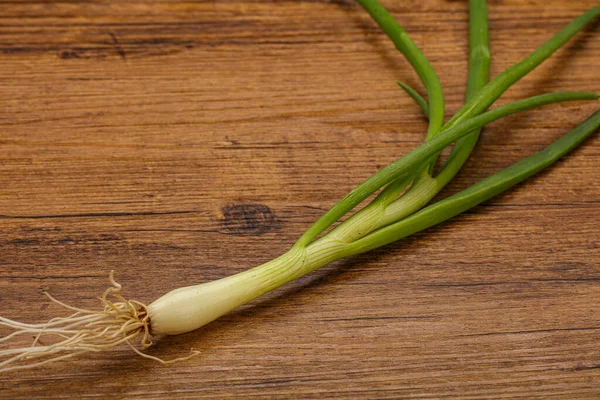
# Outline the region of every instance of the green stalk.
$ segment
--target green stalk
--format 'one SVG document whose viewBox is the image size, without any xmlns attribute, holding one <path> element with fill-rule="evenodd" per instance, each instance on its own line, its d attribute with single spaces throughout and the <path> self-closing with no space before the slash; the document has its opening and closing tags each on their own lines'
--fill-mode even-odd
<svg viewBox="0 0 600 400">
<path fill-rule="evenodd" d="M 426 100 L 415 90 L 406 84 L 400 81 L 396 82 L 400 88 L 401 87 L 415 102 L 421 109 L 424 114 L 428 119 L 429 116 L 429 106 Z"/>
<path fill-rule="evenodd" d="M 384 32 L 392 41 L 397 49 L 404 55 L 419 76 L 427 91 L 429 107 L 429 125 L 427 137 L 432 137 L 439 131 L 444 122 L 444 98 L 442 89 L 438 77 L 430 63 L 404 30 L 394 19 L 383 6 L 375 0 L 356 0 L 371 16 Z"/>
<path fill-rule="evenodd" d="M 491 58 L 489 47 L 489 32 L 486 0 L 469 0 L 470 13 L 469 26 L 469 54 L 468 73 L 466 93 L 466 103 L 473 99 L 482 88 L 488 83 Z M 438 186 L 444 187 L 456 174 L 462 167 L 468 158 L 479 138 L 481 128 L 457 141 L 442 171 L 436 178 Z"/>
<path fill-rule="evenodd" d="M 489 26 L 486 0 L 469 0 L 469 49 L 468 72 L 466 92 L 466 102 L 472 99 L 479 90 L 486 85 L 489 79 L 489 74 L 491 58 L 489 47 Z"/>
</svg>

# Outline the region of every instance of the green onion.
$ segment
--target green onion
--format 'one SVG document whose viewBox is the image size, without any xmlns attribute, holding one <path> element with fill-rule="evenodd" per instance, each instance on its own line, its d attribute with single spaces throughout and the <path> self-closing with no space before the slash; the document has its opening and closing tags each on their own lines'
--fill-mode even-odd
<svg viewBox="0 0 600 400">
<path fill-rule="evenodd" d="M 500 118 L 536 107 L 564 101 L 597 100 L 598 94 L 585 92 L 567 92 L 542 94 L 488 110 L 491 105 L 510 87 L 547 58 L 600 13 L 600 7 L 595 7 L 577 18 L 559 33 L 524 59 L 488 82 L 490 62 L 487 10 L 485 0 L 469 0 L 469 67 L 465 105 L 444 125 L 444 98 L 439 80 L 430 63 L 406 33 L 376 0 L 357 0 L 373 18 L 415 69 L 427 91 L 427 101 L 414 89 L 403 83 L 397 82 L 416 102 L 429 120 L 429 128 L 424 143 L 384 168 L 356 187 L 304 233 L 288 252 L 262 265 L 234 275 L 208 283 L 173 290 L 148 305 L 121 297 L 120 286 L 110 274 L 111 285 L 100 298 L 104 309 L 97 311 L 79 309 L 62 303 L 48 295 L 51 300 L 73 311 L 69 317 L 55 318 L 40 324 L 27 324 L 0 317 L 0 325 L 14 329 L 13 333 L 0 339 L 4 342 L 21 335 L 35 335 L 33 346 L 0 350 L 0 372 L 34 367 L 92 352 L 98 352 L 126 343 L 139 355 L 162 362 L 167 362 L 141 352 L 132 343 L 138 340 L 142 347 L 150 347 L 152 335 L 175 335 L 195 330 L 238 307 L 334 260 L 372 250 L 438 224 L 475 206 L 506 190 L 552 164 L 597 131 L 600 126 L 600 110 L 545 149 L 443 200 L 427 205 L 432 199 L 458 172 L 475 146 L 482 127 Z M 452 152 L 438 174 L 432 172 L 439 152 L 453 144 Z M 375 199 L 343 221 L 338 223 L 363 201 L 376 193 Z"/>
</svg>

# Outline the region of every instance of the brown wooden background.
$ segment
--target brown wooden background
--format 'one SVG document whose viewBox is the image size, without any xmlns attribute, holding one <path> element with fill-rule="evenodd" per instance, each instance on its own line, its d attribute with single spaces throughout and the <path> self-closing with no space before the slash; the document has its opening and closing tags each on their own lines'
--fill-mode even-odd
<svg viewBox="0 0 600 400">
<path fill-rule="evenodd" d="M 41 294 L 46 290 L 67 303 L 94 308 L 113 268 L 129 297 L 149 302 L 173 288 L 223 277 L 279 256 L 320 215 L 352 187 L 423 140 L 426 123 L 415 104 L 395 86 L 395 79 L 420 87 L 415 74 L 363 11 L 350 1 L 0 1 L 0 315 L 33 323 L 63 313 Z M 545 173 L 445 224 L 377 251 L 329 265 L 196 332 L 159 341 L 149 353 L 166 359 L 186 355 L 192 346 L 203 354 L 187 362 L 165 367 L 121 349 L 36 370 L 0 375 L 0 398 L 212 398 L 216 397 L 477 398 L 598 398 L 600 394 L 600 230 L 600 141 L 597 136 Z M 473 157 L 445 194 L 456 191 L 544 147 L 598 108 L 598 102 L 560 104 L 508 118 L 487 128 Z M 467 1 L 383 1 L 430 58 L 444 85 L 450 115 L 462 105 L 466 72 Z M 493 75 L 517 61 L 597 1 L 489 1 Z M 600 90 L 600 30 L 597 22 L 505 95 L 500 104 L 537 93 L 561 90 Z"/>
</svg>

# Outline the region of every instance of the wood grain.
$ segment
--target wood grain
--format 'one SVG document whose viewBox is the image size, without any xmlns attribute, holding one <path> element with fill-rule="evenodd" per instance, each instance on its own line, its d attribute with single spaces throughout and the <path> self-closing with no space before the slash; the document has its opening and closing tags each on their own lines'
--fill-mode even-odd
<svg viewBox="0 0 600 400">
<path fill-rule="evenodd" d="M 31 322 L 63 313 L 41 294 L 46 290 L 67 303 L 94 308 L 113 268 L 127 296 L 148 302 L 176 287 L 213 280 L 243 270 L 281 254 L 320 215 L 352 187 L 423 140 L 426 124 L 417 107 L 394 85 L 397 79 L 418 87 L 417 77 L 364 12 L 350 1 L 34 1 L 0 1 L 0 315 Z M 596 136 L 543 174 L 451 221 L 380 250 L 326 266 L 195 332 L 158 341 L 148 353 L 168 359 L 188 354 L 191 346 L 203 353 L 195 359 L 167 367 L 137 357 L 125 348 L 34 370 L 0 376 L 0 398 L 206 398 L 229 397 L 276 398 L 600 398 L 600 244 L 600 140 Z M 547 145 L 599 107 L 597 103 L 569 103 L 532 111 L 489 125 L 468 164 L 443 195 L 457 191 Z M 466 75 L 467 9 L 466 1 L 383 0 L 431 60 L 445 88 L 449 115 L 461 106 Z M 591 0 L 489 1 L 493 75 L 517 61 L 597 1 Z M 600 90 L 600 31 L 596 22 L 503 96 L 500 103 L 555 90 Z"/>
</svg>

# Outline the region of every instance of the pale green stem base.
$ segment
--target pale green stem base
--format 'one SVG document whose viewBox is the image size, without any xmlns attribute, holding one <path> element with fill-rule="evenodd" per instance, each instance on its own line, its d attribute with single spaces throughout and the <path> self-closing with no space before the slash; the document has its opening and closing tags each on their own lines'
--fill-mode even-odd
<svg viewBox="0 0 600 400">
<path fill-rule="evenodd" d="M 184 333 L 197 329 L 240 306 L 262 295 L 344 256 L 348 246 L 333 239 L 330 238 L 313 243 L 305 248 L 296 246 L 286 253 L 271 261 L 246 271 L 218 280 L 198 285 L 180 288 L 167 293 L 149 305 L 147 309 L 150 317 L 151 330 L 153 334 L 166 334 L 171 335 Z"/>
</svg>

